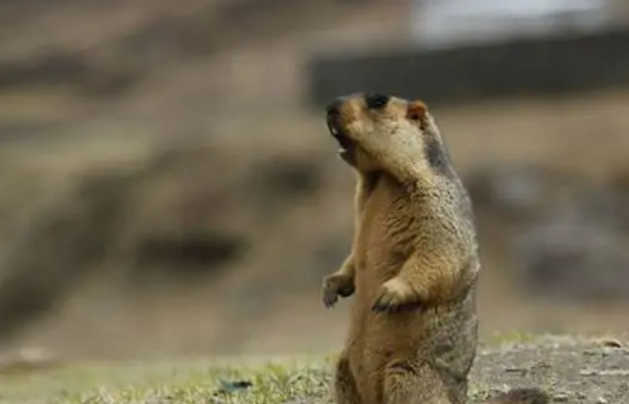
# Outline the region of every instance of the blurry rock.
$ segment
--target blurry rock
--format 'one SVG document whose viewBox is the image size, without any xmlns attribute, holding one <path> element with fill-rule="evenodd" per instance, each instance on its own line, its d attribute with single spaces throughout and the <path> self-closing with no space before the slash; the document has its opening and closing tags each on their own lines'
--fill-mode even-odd
<svg viewBox="0 0 629 404">
<path fill-rule="evenodd" d="M 297 206 L 297 202 L 318 192 L 320 185 L 320 170 L 315 159 L 305 160 L 292 156 L 280 155 L 250 159 L 246 164 L 234 164 L 233 157 L 207 147 L 178 147 L 159 152 L 143 169 L 142 180 L 133 191 L 132 224 L 126 231 L 127 244 L 137 269 L 132 275 L 140 284 L 158 272 L 176 272 L 183 275 L 218 275 L 230 264 L 236 263 L 254 248 L 253 240 L 258 240 L 267 229 L 277 226 L 277 216 L 284 216 Z"/>
<path fill-rule="evenodd" d="M 537 166 L 513 166 L 486 167 L 473 171 L 466 180 L 478 212 L 503 223 L 513 223 L 516 227 L 498 228 L 502 231 L 510 231 L 504 237 L 514 237 L 511 241 L 515 247 L 513 261 L 523 272 L 523 276 L 532 292 L 550 296 L 572 299 L 608 300 L 629 298 L 629 252 L 626 248 L 629 232 L 629 193 L 620 177 L 604 183 L 596 183 L 590 179 Z"/>
<path fill-rule="evenodd" d="M 251 168 L 250 180 L 253 187 L 253 196 L 272 201 L 280 198 L 306 196 L 311 195 L 320 189 L 321 185 L 321 172 L 319 164 L 316 160 L 305 160 L 290 156 L 281 159 L 271 158 L 255 165 Z"/>
<path fill-rule="evenodd" d="M 59 301 L 90 272 L 98 268 L 98 264 L 106 257 L 117 231 L 129 183 L 129 177 L 114 172 L 104 176 L 96 176 L 67 193 L 60 195 L 51 202 L 44 205 L 22 234 L 16 235 L 14 244 L 2 261 L 0 276 L 0 340 L 8 338 L 36 317 L 54 308 Z"/>
<path fill-rule="evenodd" d="M 133 85 L 138 83 L 146 74 L 145 70 L 130 61 L 119 58 L 112 61 L 99 59 L 90 60 L 85 54 L 58 49 L 53 49 L 21 59 L 0 60 L 0 91 L 29 86 L 41 85 L 40 86 L 59 85 L 74 89 L 85 95 L 100 96 L 117 94 L 129 89 Z"/>
<path fill-rule="evenodd" d="M 623 228 L 625 232 L 629 233 L 629 166 L 615 173 L 609 180 L 607 184 L 608 188 L 612 189 L 615 197 L 613 203 L 614 207 L 613 214 L 615 223 Z"/>
<path fill-rule="evenodd" d="M 267 235 L 279 229 L 285 235 L 294 233 L 290 213 L 310 206 L 321 185 L 321 167 L 315 156 L 273 155 L 252 156 L 246 164 L 234 163 L 234 156 L 197 144 L 190 144 L 156 151 L 145 163 L 119 170 L 112 167 L 84 176 L 67 192 L 59 192 L 49 204 L 45 202 L 23 231 L 13 237 L 14 243 L 0 263 L 0 340 L 10 338 L 33 320 L 53 310 L 87 275 L 96 271 L 118 270 L 136 291 L 150 290 L 152 285 L 175 287 L 222 276 L 234 270 L 242 270 L 242 262 L 251 254 L 258 254 L 255 264 L 260 279 L 266 279 L 265 266 L 278 268 L 276 254 L 281 253 L 294 269 L 319 260 L 317 246 L 298 239 L 269 240 Z M 296 278 L 310 280 L 312 271 L 291 271 Z M 285 280 L 286 285 L 299 283 Z"/>
<path fill-rule="evenodd" d="M 558 193 L 569 184 L 568 178 L 545 167 L 537 166 L 500 165 L 480 167 L 465 176 L 465 183 L 477 209 L 490 211 L 495 214 L 514 220 L 527 219 L 539 213 L 547 203 L 551 195 Z"/>
<path fill-rule="evenodd" d="M 58 357 L 48 350 L 38 347 L 26 347 L 0 358 L 0 376 L 12 375 L 28 373 L 58 368 L 64 364 Z"/>
<path fill-rule="evenodd" d="M 623 204 L 614 190 L 601 187 L 591 187 L 575 192 L 571 196 L 553 205 L 546 214 L 523 231 L 515 240 L 517 261 L 521 263 L 525 277 L 532 291 L 556 297 L 596 300 L 608 300 L 629 298 L 629 251 L 627 247 L 629 240 L 620 220 L 621 216 L 626 213 L 628 206 Z"/>
<path fill-rule="evenodd" d="M 624 343 L 616 339 L 604 339 L 600 341 L 600 343 L 603 347 L 610 348 L 622 348 Z"/>
<path fill-rule="evenodd" d="M 246 380 L 239 380 L 233 381 L 221 380 L 219 389 L 216 392 L 216 394 L 230 394 L 241 390 L 245 390 L 253 386 L 253 382 Z"/>
<path fill-rule="evenodd" d="M 247 243 L 243 238 L 226 234 L 215 233 L 211 231 L 197 233 L 193 232 L 178 235 L 168 234 L 158 234 L 150 236 L 138 241 L 136 256 L 137 263 L 143 268 L 150 268 L 154 270 L 161 265 L 178 266 L 182 269 L 205 272 L 210 268 L 239 258 L 240 254 L 246 249 Z"/>
</svg>

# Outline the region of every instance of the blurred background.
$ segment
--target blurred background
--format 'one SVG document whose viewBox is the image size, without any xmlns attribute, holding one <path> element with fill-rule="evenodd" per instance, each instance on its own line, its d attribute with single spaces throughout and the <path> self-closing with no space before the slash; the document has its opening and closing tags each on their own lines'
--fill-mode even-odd
<svg viewBox="0 0 629 404">
<path fill-rule="evenodd" d="M 285 354 L 327 352 L 340 348 L 347 325 L 348 301 L 326 311 L 318 296 L 322 277 L 338 268 L 348 252 L 353 230 L 353 172 L 336 157 L 336 145 L 325 128 L 322 105 L 334 96 L 357 91 L 379 91 L 424 99 L 432 108 L 448 143 L 451 155 L 476 204 L 483 262 L 479 301 L 482 338 L 489 339 L 497 332 L 616 332 L 629 326 L 629 137 L 629 9 L 627 1 L 346 0 L 0 0 L 0 353 L 8 355 L 23 348 L 37 348 L 67 358 L 137 358 L 221 354 Z"/>
</svg>

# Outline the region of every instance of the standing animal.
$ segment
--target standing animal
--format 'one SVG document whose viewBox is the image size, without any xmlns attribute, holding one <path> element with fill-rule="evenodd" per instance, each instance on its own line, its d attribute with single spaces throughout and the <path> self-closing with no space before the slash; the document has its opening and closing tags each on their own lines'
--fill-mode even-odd
<svg viewBox="0 0 629 404">
<path fill-rule="evenodd" d="M 340 147 L 340 157 L 357 172 L 355 199 L 355 231 L 351 252 L 339 269 L 324 279 L 322 297 L 327 308 L 333 306 L 340 297 L 354 296 L 348 336 L 336 366 L 333 391 L 337 404 L 465 404 L 468 399 L 468 376 L 476 354 L 478 323 L 475 304 L 476 285 L 480 266 L 472 204 L 466 190 L 454 169 L 438 127 L 424 102 L 380 94 L 355 94 L 334 100 L 327 108 L 327 126 Z M 540 389 L 513 389 L 495 400 L 500 404 L 546 404 L 549 398 Z"/>
</svg>

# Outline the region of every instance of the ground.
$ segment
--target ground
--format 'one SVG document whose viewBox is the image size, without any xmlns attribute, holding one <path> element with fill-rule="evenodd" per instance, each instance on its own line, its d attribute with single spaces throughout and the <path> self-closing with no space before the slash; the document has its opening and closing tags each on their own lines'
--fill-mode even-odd
<svg viewBox="0 0 629 404">
<path fill-rule="evenodd" d="M 23 403 L 157 404 L 246 403 L 327 404 L 331 402 L 328 391 L 334 354 L 326 356 L 311 356 L 268 359 L 264 358 L 226 359 L 183 361 L 83 364 L 66 365 L 56 364 L 53 368 L 5 371 L 0 377 L 0 399 L 6 404 Z M 629 399 L 629 344 L 629 339 L 600 337 L 539 336 L 515 334 L 502 336 L 481 344 L 471 378 L 471 402 L 479 402 L 506 388 L 539 386 L 549 392 L 555 402 L 582 404 L 616 403 Z"/>
</svg>

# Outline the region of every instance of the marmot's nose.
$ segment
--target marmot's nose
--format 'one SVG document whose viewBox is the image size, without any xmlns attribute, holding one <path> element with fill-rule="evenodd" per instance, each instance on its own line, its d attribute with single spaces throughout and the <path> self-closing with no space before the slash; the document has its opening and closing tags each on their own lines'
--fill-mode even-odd
<svg viewBox="0 0 629 404">
<path fill-rule="evenodd" d="M 331 102 L 331 103 L 326 106 L 326 110 L 328 117 L 333 117 L 339 114 L 340 111 L 343 104 L 344 104 L 353 98 L 352 97 L 351 95 L 347 95 L 349 96 L 342 96 L 338 97 Z"/>
</svg>

